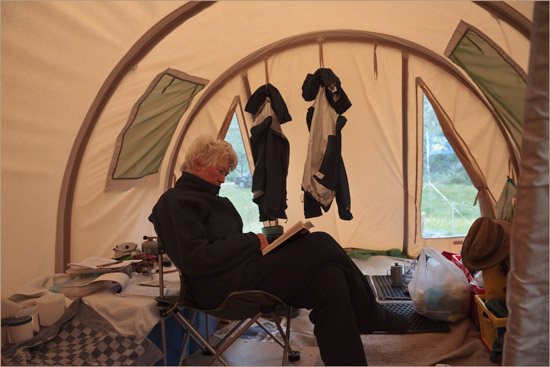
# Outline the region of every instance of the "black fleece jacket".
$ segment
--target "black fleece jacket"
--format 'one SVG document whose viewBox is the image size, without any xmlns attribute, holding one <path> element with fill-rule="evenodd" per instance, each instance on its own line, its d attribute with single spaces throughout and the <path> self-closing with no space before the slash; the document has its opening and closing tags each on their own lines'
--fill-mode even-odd
<svg viewBox="0 0 550 367">
<path fill-rule="evenodd" d="M 253 233 L 242 233 L 242 219 L 233 205 L 227 198 L 218 196 L 219 187 L 184 171 L 173 188 L 164 193 L 155 205 L 149 218 L 154 225 L 160 240 L 163 244 L 170 259 L 177 265 L 184 275 L 186 283 L 199 306 L 209 308 L 215 306 L 240 283 L 241 271 L 249 261 L 261 256 L 259 238 Z"/>
<path fill-rule="evenodd" d="M 279 218 L 286 219 L 287 197 L 286 182 L 288 174 L 290 147 L 288 140 L 282 131 L 280 125 L 292 120 L 287 107 L 277 88 L 269 83 L 257 89 L 247 103 L 245 110 L 255 116 L 253 126 L 251 130 L 250 144 L 255 166 L 253 177 L 252 190 L 254 194 L 254 201 L 259 207 L 259 220 L 263 222 Z M 261 121 L 257 114 L 265 107 L 266 98 L 270 98 L 270 105 L 276 116 L 264 114 Z"/>
</svg>

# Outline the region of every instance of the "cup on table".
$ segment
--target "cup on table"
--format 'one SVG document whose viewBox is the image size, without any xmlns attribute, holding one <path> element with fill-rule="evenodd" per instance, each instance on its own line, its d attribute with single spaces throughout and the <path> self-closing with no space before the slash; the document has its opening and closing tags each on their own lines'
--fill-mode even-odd
<svg viewBox="0 0 550 367">
<path fill-rule="evenodd" d="M 403 284 L 403 267 L 397 263 L 396 263 L 390 267 L 387 272 L 389 273 L 390 277 L 391 286 L 394 287 L 401 287 Z"/>
<path fill-rule="evenodd" d="M 65 310 L 65 295 L 58 293 L 50 293 L 37 299 L 36 303 L 38 307 L 39 317 L 39 321 L 41 326 L 51 326 L 60 319 L 63 314 Z"/>
</svg>

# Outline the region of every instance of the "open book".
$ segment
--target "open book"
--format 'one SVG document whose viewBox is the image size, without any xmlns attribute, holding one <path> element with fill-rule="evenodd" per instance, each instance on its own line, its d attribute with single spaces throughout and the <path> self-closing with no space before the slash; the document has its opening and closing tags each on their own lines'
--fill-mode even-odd
<svg viewBox="0 0 550 367">
<path fill-rule="evenodd" d="M 292 239 L 294 239 L 307 233 L 309 233 L 309 231 L 314 225 L 309 221 L 303 222 L 299 221 L 291 227 L 280 236 L 262 250 L 262 254 L 265 255 L 277 247 L 286 242 Z"/>
<path fill-rule="evenodd" d="M 120 289 L 120 292 L 114 294 L 122 296 L 145 297 L 156 297 L 160 295 L 159 288 L 155 288 L 148 286 L 144 286 L 136 284 L 130 284 L 130 279 L 125 273 L 117 272 L 103 274 L 95 278 L 91 278 L 89 277 L 68 282 L 60 286 L 60 290 L 66 297 L 82 297 L 113 286 L 118 285 Z M 165 287 L 164 294 L 166 295 L 167 289 Z"/>
</svg>

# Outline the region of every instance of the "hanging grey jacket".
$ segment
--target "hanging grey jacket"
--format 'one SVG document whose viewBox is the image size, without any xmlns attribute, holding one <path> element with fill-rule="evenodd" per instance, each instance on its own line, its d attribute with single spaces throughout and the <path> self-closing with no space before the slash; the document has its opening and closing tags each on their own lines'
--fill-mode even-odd
<svg viewBox="0 0 550 367">
<path fill-rule="evenodd" d="M 314 100 L 313 104 L 308 110 L 306 118 L 310 134 L 308 144 L 308 148 L 302 183 L 302 189 L 304 193 L 304 212 L 306 218 L 316 217 L 322 215 L 321 207 L 326 213 L 330 208 L 332 201 L 336 198 L 340 219 L 351 220 L 353 217 L 350 211 L 351 201 L 347 176 L 341 153 L 342 144 L 341 131 L 348 120 L 342 115 L 352 104 L 341 87 L 339 78 L 330 69 L 320 68 L 313 74 L 308 74 L 302 86 L 302 96 L 307 101 Z"/>
</svg>

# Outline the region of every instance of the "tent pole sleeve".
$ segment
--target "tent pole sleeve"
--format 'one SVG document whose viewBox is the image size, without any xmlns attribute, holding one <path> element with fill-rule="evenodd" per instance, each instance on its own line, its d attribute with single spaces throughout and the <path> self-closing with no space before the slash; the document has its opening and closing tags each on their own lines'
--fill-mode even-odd
<svg viewBox="0 0 550 367">
<path fill-rule="evenodd" d="M 402 154 L 403 178 L 403 243 L 402 252 L 406 254 L 408 251 L 409 227 L 409 210 L 408 199 L 409 195 L 408 178 L 408 77 L 409 79 L 408 69 L 409 54 L 404 52 L 402 55 Z"/>
</svg>

